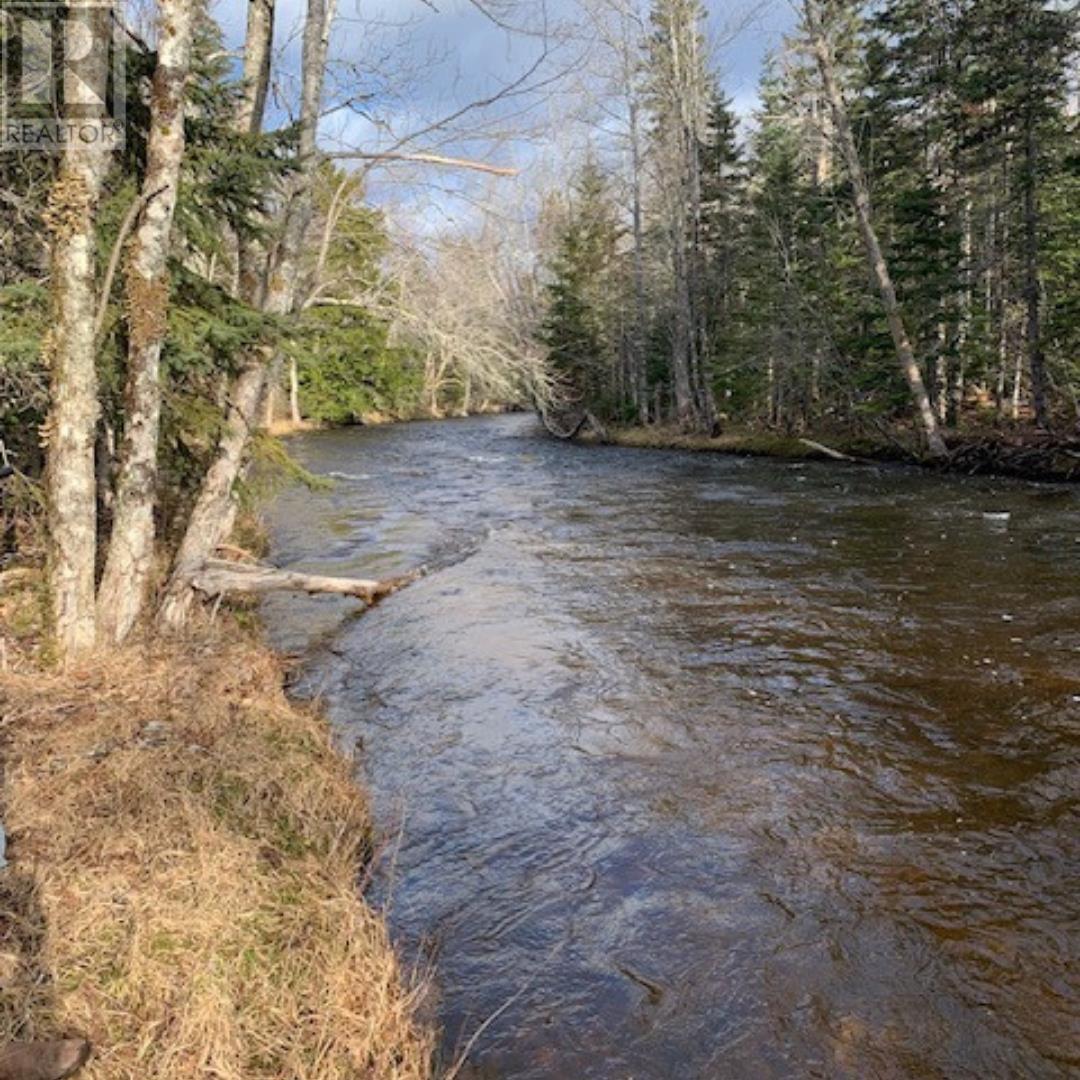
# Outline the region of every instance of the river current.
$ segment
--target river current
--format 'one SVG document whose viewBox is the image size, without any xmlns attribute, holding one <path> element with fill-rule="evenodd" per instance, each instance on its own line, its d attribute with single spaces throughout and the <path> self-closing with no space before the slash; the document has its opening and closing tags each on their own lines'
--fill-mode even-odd
<svg viewBox="0 0 1080 1080">
<path fill-rule="evenodd" d="M 383 844 L 377 888 L 408 960 L 433 973 L 446 1062 L 469 1045 L 467 1076 L 516 1078 L 1049 1077 L 1080 1075 L 1078 940 L 1080 916 L 1080 489 L 1003 480 L 946 478 L 903 468 L 870 468 L 568 445 L 542 437 L 526 416 L 315 433 L 289 442 L 295 457 L 334 487 L 282 492 L 270 511 L 275 561 L 321 573 L 383 577 L 425 563 L 432 573 L 358 620 L 349 601 L 276 597 L 265 606 L 274 644 L 305 655 L 303 689 L 322 695 L 345 744 L 359 748 Z"/>
</svg>

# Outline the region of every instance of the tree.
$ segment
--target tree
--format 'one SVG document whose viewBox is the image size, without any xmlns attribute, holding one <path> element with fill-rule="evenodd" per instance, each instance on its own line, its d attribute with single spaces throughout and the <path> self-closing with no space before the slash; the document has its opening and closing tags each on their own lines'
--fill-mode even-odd
<svg viewBox="0 0 1080 1080">
<path fill-rule="evenodd" d="M 970 60 L 965 69 L 965 92 L 981 122 L 979 134 L 994 147 L 997 159 L 1016 154 L 1015 176 L 1019 197 L 1020 224 L 1017 232 L 1025 314 L 1025 343 L 1032 401 L 1037 423 L 1044 428 L 1051 426 L 1044 312 L 1044 246 L 1047 228 L 1042 200 L 1057 146 L 1069 137 L 1066 109 L 1068 65 L 1077 48 L 1077 10 L 1037 0 L 990 0 L 967 8 L 961 29 Z"/>
<path fill-rule="evenodd" d="M 165 625 L 176 627 L 184 622 L 192 603 L 192 578 L 228 536 L 235 519 L 235 487 L 264 396 L 268 371 L 274 362 L 274 353 L 261 348 L 247 359 L 230 392 L 230 405 L 216 460 L 207 472 L 178 550 L 159 616 Z M 312 187 L 317 160 L 317 129 L 322 103 L 330 32 L 335 10 L 335 0 L 308 0 L 302 48 L 301 102 L 298 126 L 298 167 L 287 193 L 283 220 L 273 263 L 268 268 L 263 309 L 272 316 L 286 318 L 295 312 L 299 258 L 312 212 Z M 255 48 L 265 48 L 264 33 L 260 25 Z M 261 128 L 261 117 L 254 118 L 252 124 Z"/>
<path fill-rule="evenodd" d="M 99 591 L 97 619 L 99 635 L 111 643 L 123 642 L 142 612 L 153 571 L 155 551 L 154 519 L 162 392 L 160 362 L 166 332 L 169 297 L 168 265 L 173 219 L 178 197 L 185 146 L 185 107 L 196 13 L 192 0 L 159 0 L 157 60 L 152 84 L 146 172 L 142 183 L 141 220 L 130 246 L 126 278 L 126 305 L 128 341 L 126 411 L 110 543 Z"/>
<path fill-rule="evenodd" d="M 95 582 L 97 515 L 94 449 L 98 412 L 95 325 L 98 291 L 95 226 L 112 155 L 104 130 L 112 14 L 111 6 L 86 0 L 73 0 L 65 24 L 71 61 L 67 87 L 72 96 L 82 88 L 84 108 L 95 110 L 102 137 L 89 142 L 67 141 L 44 217 L 51 237 L 51 326 L 43 345 L 44 360 L 51 374 L 46 483 L 49 512 L 49 585 L 54 633 L 61 656 L 70 661 L 93 647 L 96 637 Z"/>
<path fill-rule="evenodd" d="M 618 228 L 606 178 L 592 157 L 582 167 L 560 231 L 550 269 L 551 279 L 546 287 L 547 311 L 541 335 L 555 372 L 571 399 L 593 403 L 607 394 L 615 353 L 611 321 L 610 294 Z"/>
<path fill-rule="evenodd" d="M 830 0 L 804 0 L 803 11 L 806 29 L 818 68 L 825 96 L 830 106 L 833 124 L 852 188 L 852 198 L 870 269 L 877 285 L 893 339 L 900 367 L 908 386 L 923 436 L 930 454 L 935 457 L 946 457 L 947 450 L 928 396 L 921 368 L 916 360 L 891 272 L 885 257 L 875 225 L 870 190 L 860 158 L 845 99 L 839 80 L 834 41 L 843 12 Z"/>
<path fill-rule="evenodd" d="M 659 174 L 673 273 L 671 363 L 677 419 L 684 429 L 715 426 L 716 412 L 711 373 L 701 355 L 698 316 L 703 300 L 701 289 L 701 226 L 702 204 L 700 151 L 705 140 L 710 104 L 710 84 L 701 29 L 704 13 L 700 0 L 654 0 L 652 15 L 653 32 L 649 41 L 647 78 L 648 100 L 654 123 L 653 139 L 656 167 Z"/>
</svg>

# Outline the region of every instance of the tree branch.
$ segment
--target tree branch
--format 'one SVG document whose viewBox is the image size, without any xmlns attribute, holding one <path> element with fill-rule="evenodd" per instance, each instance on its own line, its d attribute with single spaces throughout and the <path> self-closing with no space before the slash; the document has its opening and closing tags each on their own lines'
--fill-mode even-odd
<svg viewBox="0 0 1080 1080">
<path fill-rule="evenodd" d="M 94 323 L 94 338 L 96 342 L 100 339 L 104 324 L 115 278 L 119 265 L 124 245 L 131 234 L 139 217 L 151 201 L 166 190 L 164 186 L 156 191 L 140 196 L 133 201 L 121 222 L 111 253 L 103 281 Z"/>
<path fill-rule="evenodd" d="M 365 152 L 359 151 L 338 151 L 324 155 L 331 160 L 358 160 L 407 162 L 432 165 L 437 167 L 456 168 L 471 170 L 498 176 L 515 177 L 521 173 L 519 169 L 493 165 L 488 163 L 430 153 Z"/>
</svg>

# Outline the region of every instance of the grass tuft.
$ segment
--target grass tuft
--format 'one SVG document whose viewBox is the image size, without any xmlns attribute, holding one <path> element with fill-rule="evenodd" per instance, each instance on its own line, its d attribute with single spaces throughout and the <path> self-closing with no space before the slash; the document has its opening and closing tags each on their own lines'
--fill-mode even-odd
<svg viewBox="0 0 1080 1080">
<path fill-rule="evenodd" d="M 430 1076 L 434 1034 L 419 1020 L 424 990 L 401 971 L 382 919 L 359 894 L 358 879 L 370 854 L 371 829 L 365 801 L 321 716 L 286 701 L 277 660 L 232 629 L 113 654 L 60 677 L 25 668 L 0 675 L 6 765 L 4 817 L 13 863 L 0 873 L 0 1039 L 83 1034 L 96 1045 L 87 1080 L 334 1080 L 416 1078 Z"/>
</svg>

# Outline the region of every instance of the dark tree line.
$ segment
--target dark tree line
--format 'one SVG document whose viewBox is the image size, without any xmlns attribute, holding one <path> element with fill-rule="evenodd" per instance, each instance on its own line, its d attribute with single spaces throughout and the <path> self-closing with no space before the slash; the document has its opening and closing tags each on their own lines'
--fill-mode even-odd
<svg viewBox="0 0 1080 1080">
<path fill-rule="evenodd" d="M 570 394 L 611 418 L 708 431 L 729 422 L 803 430 L 913 429 L 930 453 L 944 452 L 943 431 L 1019 423 L 1062 434 L 1080 423 L 1080 143 L 1076 86 L 1078 13 L 1069 6 L 1037 0 L 805 0 L 800 27 L 772 58 L 761 87 L 761 106 L 743 139 L 704 50 L 704 11 L 694 0 L 653 0 L 650 24 L 638 28 L 633 79 L 643 111 L 642 161 L 616 147 L 588 163 L 562 207 L 548 264 L 549 300 L 544 335 Z M 602 222 L 604 235 L 582 244 L 581 228 Z M 642 188 L 640 224 L 627 193 Z"/>
</svg>

